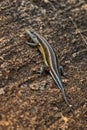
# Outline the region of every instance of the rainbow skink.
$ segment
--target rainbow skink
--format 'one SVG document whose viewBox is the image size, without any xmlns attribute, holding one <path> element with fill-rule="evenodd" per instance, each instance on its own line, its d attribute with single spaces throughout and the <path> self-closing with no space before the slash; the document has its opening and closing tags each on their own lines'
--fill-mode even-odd
<svg viewBox="0 0 87 130">
<path fill-rule="evenodd" d="M 26 31 L 28 35 L 31 39 L 33 42 L 34 43 L 30 42 L 27 41 L 28 44 L 32 46 L 37 46 L 37 47 L 41 53 L 42 54 L 45 65 L 47 68 L 48 71 L 49 69 L 49 72 L 52 77 L 57 85 L 60 89 L 62 93 L 66 103 L 70 108 L 72 111 L 72 105 L 70 105 L 66 97 L 64 88 L 61 80 L 59 67 L 58 67 L 56 55 L 54 51 L 48 42 L 40 35 L 36 32 L 32 30 L 30 31 L 26 30 Z"/>
</svg>

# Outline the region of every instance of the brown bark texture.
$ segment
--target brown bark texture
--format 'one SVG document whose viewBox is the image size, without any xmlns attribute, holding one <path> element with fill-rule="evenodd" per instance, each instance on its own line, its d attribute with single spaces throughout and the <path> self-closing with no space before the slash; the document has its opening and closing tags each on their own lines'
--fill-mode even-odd
<svg viewBox="0 0 87 130">
<path fill-rule="evenodd" d="M 87 130 L 87 1 L 85 0 L 1 0 L 0 3 L 0 130 Z M 73 106 L 74 112 L 72 113 L 69 108 L 66 104 L 64 100 L 61 92 L 58 88 L 49 74 L 45 73 L 41 75 L 38 72 L 40 68 L 43 64 L 43 59 L 37 48 L 33 48 L 26 44 L 27 39 L 26 34 L 26 29 L 34 29 L 46 39 L 53 48 L 57 56 L 59 63 L 63 66 L 66 76 L 61 78 L 63 82 L 65 89 L 66 95 L 70 103 Z"/>
</svg>

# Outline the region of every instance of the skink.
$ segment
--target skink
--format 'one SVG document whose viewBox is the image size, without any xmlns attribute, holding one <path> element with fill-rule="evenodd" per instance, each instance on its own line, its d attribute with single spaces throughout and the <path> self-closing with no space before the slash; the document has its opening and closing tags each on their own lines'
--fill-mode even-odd
<svg viewBox="0 0 87 130">
<path fill-rule="evenodd" d="M 66 103 L 70 108 L 73 112 L 72 105 L 70 105 L 66 97 L 64 87 L 62 83 L 62 81 L 60 75 L 60 71 L 58 66 L 57 61 L 56 55 L 53 49 L 50 45 L 45 39 L 46 38 L 44 38 L 36 32 L 33 30 L 30 31 L 26 30 L 28 35 L 31 39 L 33 42 L 34 43 L 26 42 L 30 45 L 33 46 L 37 46 L 37 47 L 41 53 L 42 54 L 45 65 L 49 71 L 50 74 L 61 91 L 63 95 L 64 99 Z"/>
</svg>

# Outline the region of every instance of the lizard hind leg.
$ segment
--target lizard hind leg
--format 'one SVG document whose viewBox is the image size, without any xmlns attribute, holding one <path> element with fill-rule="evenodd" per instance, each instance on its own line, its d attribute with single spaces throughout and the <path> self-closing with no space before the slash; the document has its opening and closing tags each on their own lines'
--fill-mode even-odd
<svg viewBox="0 0 87 130">
<path fill-rule="evenodd" d="M 41 65 L 40 69 L 38 71 L 39 74 L 42 74 L 49 73 L 49 67 L 48 67 L 45 65 Z"/>
<path fill-rule="evenodd" d="M 59 72 L 61 76 L 65 76 L 65 74 L 64 70 L 62 66 L 59 66 Z"/>
</svg>

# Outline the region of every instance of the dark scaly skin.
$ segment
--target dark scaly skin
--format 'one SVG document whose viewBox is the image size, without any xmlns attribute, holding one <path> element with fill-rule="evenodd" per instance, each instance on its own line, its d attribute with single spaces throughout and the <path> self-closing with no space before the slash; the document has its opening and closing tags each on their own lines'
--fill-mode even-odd
<svg viewBox="0 0 87 130">
<path fill-rule="evenodd" d="M 34 43 L 32 44 L 32 43 L 29 45 L 34 45 L 37 46 L 37 47 L 40 51 L 43 57 L 44 61 L 45 64 L 48 69 L 49 67 L 49 72 L 57 85 L 60 89 L 63 95 L 64 99 L 66 103 L 70 108 L 73 112 L 73 108 L 72 110 L 71 106 L 68 101 L 66 97 L 63 85 L 61 79 L 59 71 L 59 67 L 58 67 L 56 55 L 54 51 L 48 42 L 40 35 L 36 32 L 32 30 L 31 31 L 27 31 L 27 33 L 31 38 Z"/>
</svg>

